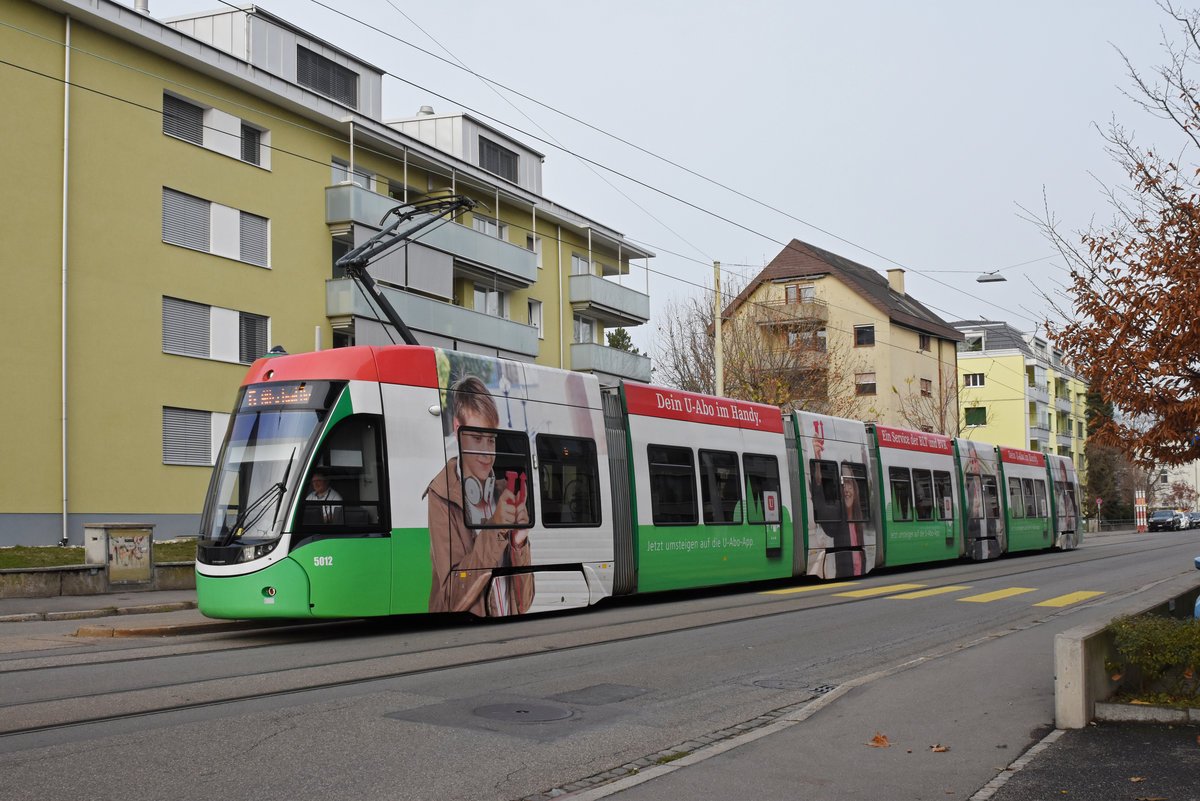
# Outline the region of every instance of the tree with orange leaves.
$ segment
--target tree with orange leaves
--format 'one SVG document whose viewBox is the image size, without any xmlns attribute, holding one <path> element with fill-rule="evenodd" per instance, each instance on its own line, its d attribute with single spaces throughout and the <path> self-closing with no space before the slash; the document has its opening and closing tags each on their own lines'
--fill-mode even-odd
<svg viewBox="0 0 1200 801">
<path fill-rule="evenodd" d="M 1148 76 L 1138 71 L 1122 53 L 1132 85 L 1129 95 L 1143 110 L 1169 123 L 1183 139 L 1176 159 L 1135 143 L 1133 134 L 1115 121 L 1102 133 L 1108 154 L 1129 174 L 1130 186 L 1105 192 L 1115 212 L 1112 223 L 1087 229 L 1075 245 L 1074 236 L 1062 233 L 1050 212 L 1037 222 L 1069 264 L 1071 280 L 1066 292 L 1073 308 L 1055 304 L 1066 323 L 1048 326 L 1048 335 L 1094 391 L 1119 412 L 1090 421 L 1093 442 L 1115 446 L 1141 465 L 1176 464 L 1200 458 L 1200 272 L 1200 88 L 1193 74 L 1200 65 L 1200 11 L 1182 12 L 1165 0 L 1158 5 L 1180 27 L 1180 43 L 1164 42 L 1165 64 Z"/>
</svg>

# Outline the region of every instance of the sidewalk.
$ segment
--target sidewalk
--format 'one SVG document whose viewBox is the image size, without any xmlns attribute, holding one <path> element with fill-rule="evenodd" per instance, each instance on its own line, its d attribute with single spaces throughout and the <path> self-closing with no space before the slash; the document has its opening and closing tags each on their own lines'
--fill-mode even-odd
<svg viewBox="0 0 1200 801">
<path fill-rule="evenodd" d="M 1053 628 L 1047 625 L 1004 636 L 1021 658 L 1000 664 L 991 644 L 976 646 L 896 672 L 885 671 L 838 689 L 766 726 L 675 759 L 653 763 L 615 782 L 581 791 L 571 798 L 588 801 L 619 795 L 622 801 L 671 801 L 681 798 L 807 799 L 811 801 L 857 801 L 960 798 L 975 801 L 1010 801 L 1159 799 L 1163 801 L 1200 800 L 1200 727 L 1145 724 L 1096 724 L 1081 730 L 1053 730 Z M 882 735 L 890 745 L 875 748 L 876 735 Z"/>
</svg>

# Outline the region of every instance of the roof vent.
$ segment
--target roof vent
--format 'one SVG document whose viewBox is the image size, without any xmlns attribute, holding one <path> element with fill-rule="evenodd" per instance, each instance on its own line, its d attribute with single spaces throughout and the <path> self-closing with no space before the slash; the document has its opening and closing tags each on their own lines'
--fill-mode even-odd
<svg viewBox="0 0 1200 801">
<path fill-rule="evenodd" d="M 431 116 L 435 114 L 433 107 L 428 105 L 422 105 L 417 113 L 418 116 Z"/>
</svg>

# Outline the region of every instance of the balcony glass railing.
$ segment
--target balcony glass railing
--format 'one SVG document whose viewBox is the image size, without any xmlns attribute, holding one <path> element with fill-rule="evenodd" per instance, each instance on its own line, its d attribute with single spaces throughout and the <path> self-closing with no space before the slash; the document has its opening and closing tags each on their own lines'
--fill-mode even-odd
<svg viewBox="0 0 1200 801">
<path fill-rule="evenodd" d="M 569 299 L 575 311 L 597 319 L 605 326 L 630 326 L 643 324 L 650 319 L 649 296 L 644 293 L 591 274 L 569 276 Z"/>
<path fill-rule="evenodd" d="M 380 288 L 408 327 L 418 332 L 422 331 L 479 345 L 517 353 L 532 358 L 538 355 L 538 333 L 536 327 L 489 315 L 411 293 L 384 287 Z M 367 301 L 351 279 L 331 279 L 326 282 L 326 314 L 331 318 L 355 316 L 378 320 L 384 319 Z"/>
<path fill-rule="evenodd" d="M 484 273 L 495 273 L 506 288 L 527 287 L 537 280 L 536 254 L 532 251 L 457 223 L 434 224 L 418 233 L 417 240 L 424 245 L 444 251 Z M 326 188 L 326 220 L 328 225 L 355 223 L 378 230 L 381 220 L 388 211 L 399 204 L 395 199 L 375 193 L 354 184 L 344 184 Z"/>
<path fill-rule="evenodd" d="M 570 346 L 571 369 L 582 371 L 593 371 L 640 382 L 649 382 L 651 375 L 651 360 L 647 357 L 618 349 L 589 343 L 575 343 Z"/>
</svg>

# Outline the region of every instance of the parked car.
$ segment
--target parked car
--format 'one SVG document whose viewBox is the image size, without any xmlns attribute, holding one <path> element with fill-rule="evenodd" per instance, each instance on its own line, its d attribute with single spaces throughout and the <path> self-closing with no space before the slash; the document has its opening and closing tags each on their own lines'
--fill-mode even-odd
<svg viewBox="0 0 1200 801">
<path fill-rule="evenodd" d="M 1195 604 L 1194 613 L 1194 618 L 1200 619 L 1200 597 L 1198 597 Z M 1200 570 L 1200 557 L 1195 557 L 1195 565 L 1198 570 Z"/>
<path fill-rule="evenodd" d="M 1172 510 L 1158 510 L 1150 514 L 1147 523 L 1148 531 L 1178 530 L 1182 530 L 1187 527 L 1184 522 L 1182 513 Z"/>
<path fill-rule="evenodd" d="M 1189 521 L 1189 528 L 1200 528 L 1200 512 L 1192 512 L 1188 513 Z"/>
</svg>

